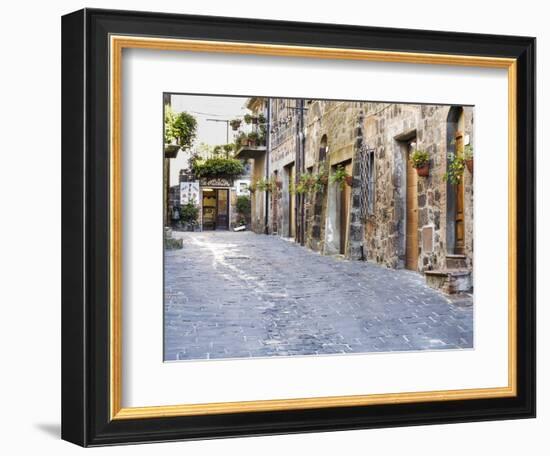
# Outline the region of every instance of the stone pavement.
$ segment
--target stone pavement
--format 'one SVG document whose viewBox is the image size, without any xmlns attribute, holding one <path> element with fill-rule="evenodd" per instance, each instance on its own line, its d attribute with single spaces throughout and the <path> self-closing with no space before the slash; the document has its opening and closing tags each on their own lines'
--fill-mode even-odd
<svg viewBox="0 0 550 456">
<path fill-rule="evenodd" d="M 173 236 L 183 238 L 184 249 L 165 251 L 165 360 L 181 360 L 328 354 L 473 348 L 473 310 L 471 296 L 453 302 L 441 293 L 426 286 L 422 275 L 406 270 L 393 270 L 373 264 L 320 255 L 289 241 L 274 236 L 219 231 L 198 233 L 175 232 Z"/>
</svg>

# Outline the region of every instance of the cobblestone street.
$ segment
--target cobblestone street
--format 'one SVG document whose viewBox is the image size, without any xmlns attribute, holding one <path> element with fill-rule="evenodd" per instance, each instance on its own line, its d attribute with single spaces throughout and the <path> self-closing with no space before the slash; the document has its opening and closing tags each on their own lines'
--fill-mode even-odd
<svg viewBox="0 0 550 456">
<path fill-rule="evenodd" d="M 452 300 L 441 293 L 426 286 L 423 275 L 405 270 L 393 270 L 368 263 L 320 255 L 276 236 L 219 231 L 198 233 L 174 232 L 175 237 L 183 238 L 183 249 L 165 251 L 165 360 L 181 360 L 352 353 L 469 348 L 473 348 L 473 309 L 470 296 Z"/>
</svg>

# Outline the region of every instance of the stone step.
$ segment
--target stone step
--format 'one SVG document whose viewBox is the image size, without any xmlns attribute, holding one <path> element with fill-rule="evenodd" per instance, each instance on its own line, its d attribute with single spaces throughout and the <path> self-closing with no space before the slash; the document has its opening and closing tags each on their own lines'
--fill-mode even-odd
<svg viewBox="0 0 550 456">
<path fill-rule="evenodd" d="M 428 271 L 424 272 L 426 279 L 426 284 L 431 287 L 449 294 L 463 293 L 471 291 L 473 287 L 471 272 L 466 269 L 449 269 Z"/>
<path fill-rule="evenodd" d="M 449 254 L 447 255 L 446 256 L 446 267 L 449 269 L 466 269 L 467 267 L 467 260 L 466 255 L 453 254 Z"/>
</svg>

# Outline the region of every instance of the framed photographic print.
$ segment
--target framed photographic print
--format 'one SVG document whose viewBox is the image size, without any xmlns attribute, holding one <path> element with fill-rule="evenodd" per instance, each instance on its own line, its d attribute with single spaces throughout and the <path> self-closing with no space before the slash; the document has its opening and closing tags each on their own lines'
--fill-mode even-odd
<svg viewBox="0 0 550 456">
<path fill-rule="evenodd" d="M 62 438 L 82 446 L 535 417 L 535 38 L 86 9 L 62 17 L 62 175 L 63 179 Z"/>
</svg>

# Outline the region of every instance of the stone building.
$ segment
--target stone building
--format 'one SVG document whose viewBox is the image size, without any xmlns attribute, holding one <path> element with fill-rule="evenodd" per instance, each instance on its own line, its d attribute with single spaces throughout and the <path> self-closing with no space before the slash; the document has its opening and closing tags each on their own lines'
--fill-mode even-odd
<svg viewBox="0 0 550 456">
<path fill-rule="evenodd" d="M 252 164 L 250 175 L 251 182 L 256 183 L 263 179 L 269 178 L 269 162 L 266 158 L 266 153 L 270 143 L 270 135 L 266 135 L 265 140 L 254 144 L 239 145 L 236 151 L 235 158 L 247 161 Z M 255 232 L 261 234 L 265 234 L 269 232 L 268 227 L 268 217 L 270 206 L 267 193 L 263 191 L 254 191 L 253 185 L 250 192 L 251 204 L 251 229 Z M 257 124 L 252 126 L 253 131 L 257 132 L 261 127 L 265 130 L 270 122 L 269 112 L 270 113 L 271 98 L 254 97 L 247 100 L 246 107 L 250 111 L 253 116 L 263 116 L 266 120 L 263 126 Z"/>
<path fill-rule="evenodd" d="M 263 99 L 262 106 L 267 112 L 269 131 L 267 146 L 260 156 L 254 157 L 253 182 L 259 175 L 272 180 L 273 185 L 260 195 L 255 192 L 254 198 L 263 202 L 252 207 L 252 219 L 266 220 L 266 224 L 253 226 L 255 232 L 266 232 L 294 239 L 299 243 L 323 254 L 340 254 L 349 259 L 370 261 L 392 268 L 405 268 L 424 273 L 430 285 L 449 292 L 466 291 L 472 288 L 471 273 L 473 266 L 473 176 L 466 168 L 458 185 L 445 181 L 444 177 L 451 163 L 450 154 L 463 151 L 464 147 L 473 143 L 473 108 L 469 106 L 426 105 L 289 99 Z M 419 176 L 409 160 L 409 154 L 415 149 L 428 151 L 430 158 L 429 176 Z M 328 181 L 313 192 L 300 193 L 295 191 L 304 175 L 329 175 Z M 330 178 L 339 170 L 353 177 L 348 186 L 332 183 Z"/>
<path fill-rule="evenodd" d="M 251 165 L 245 164 L 245 174 L 235 179 L 221 178 L 206 178 L 196 179 L 188 169 L 179 170 L 179 185 L 170 188 L 170 197 L 173 207 L 179 207 L 191 201 L 198 207 L 198 230 L 229 230 L 239 226 L 239 215 L 237 209 L 237 197 L 243 195 L 248 196 L 249 192 Z"/>
</svg>

